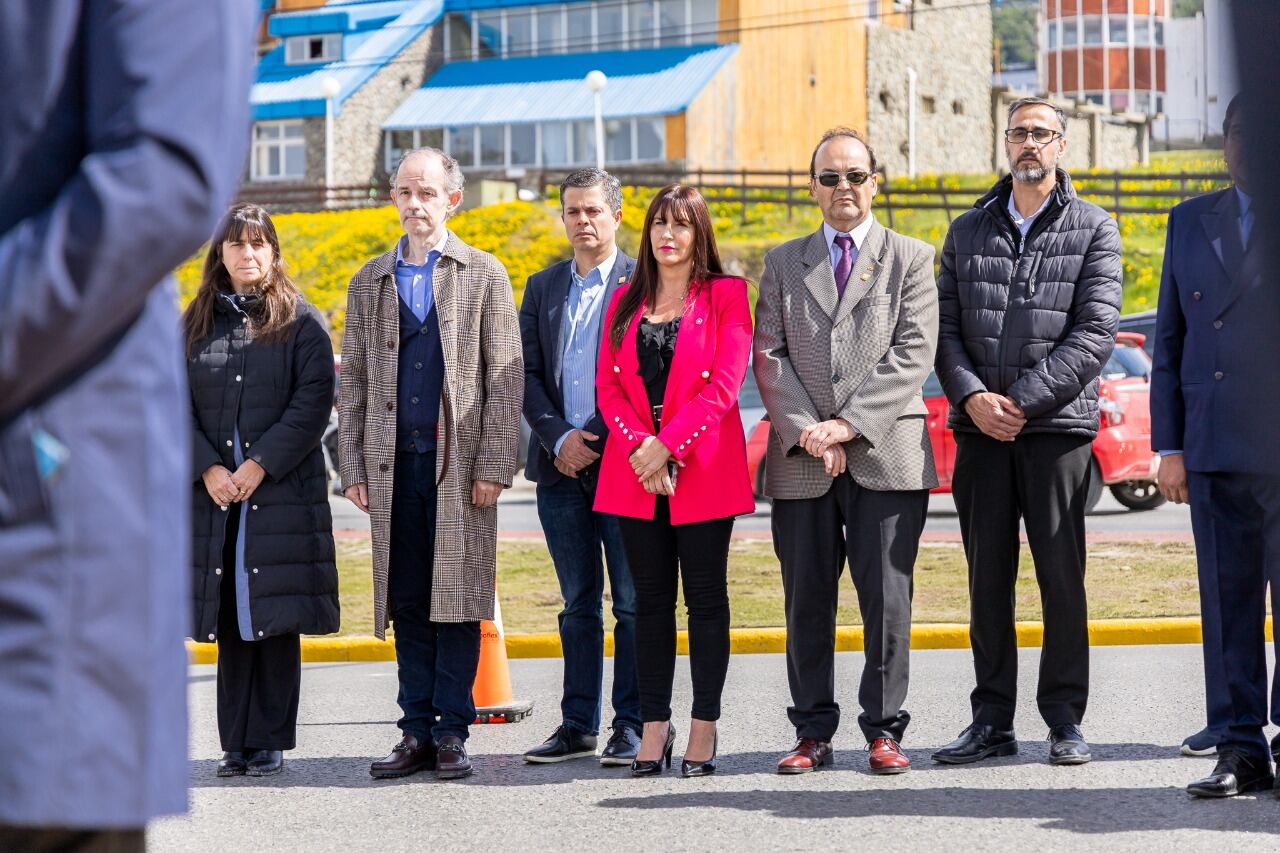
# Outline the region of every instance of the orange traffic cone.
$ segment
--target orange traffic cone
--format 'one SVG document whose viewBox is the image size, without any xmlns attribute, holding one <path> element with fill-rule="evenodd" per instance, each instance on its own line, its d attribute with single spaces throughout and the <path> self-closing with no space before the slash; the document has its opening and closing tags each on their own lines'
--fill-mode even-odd
<svg viewBox="0 0 1280 853">
<path fill-rule="evenodd" d="M 519 721 L 532 714 L 533 705 L 531 701 L 514 701 L 505 646 L 500 606 L 495 594 L 495 620 L 481 622 L 481 649 L 476 678 L 473 688 L 473 700 L 476 707 L 476 723 L 511 723 Z"/>
</svg>

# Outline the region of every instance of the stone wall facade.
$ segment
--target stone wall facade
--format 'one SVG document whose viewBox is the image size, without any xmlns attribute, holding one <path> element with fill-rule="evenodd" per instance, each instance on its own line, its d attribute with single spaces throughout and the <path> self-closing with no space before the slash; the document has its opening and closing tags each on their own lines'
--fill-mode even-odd
<svg viewBox="0 0 1280 853">
<path fill-rule="evenodd" d="M 916 71 L 915 165 L 917 173 L 991 171 L 992 114 L 991 110 L 992 48 L 991 12 L 987 4 L 976 5 L 968 0 L 936 0 L 930 5 L 916 4 L 917 9 L 905 29 L 869 23 L 867 30 L 867 134 L 877 158 L 891 179 L 908 173 L 908 67 Z"/>
</svg>

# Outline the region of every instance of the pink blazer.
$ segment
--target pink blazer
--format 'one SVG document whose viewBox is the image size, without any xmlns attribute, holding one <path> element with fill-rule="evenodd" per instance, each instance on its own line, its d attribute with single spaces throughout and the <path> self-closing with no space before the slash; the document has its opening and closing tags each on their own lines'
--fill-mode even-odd
<svg viewBox="0 0 1280 853">
<path fill-rule="evenodd" d="M 753 513 L 755 504 L 748 474 L 744 434 L 737 401 L 748 365 L 753 336 L 747 283 L 740 278 L 718 277 L 695 289 L 694 302 L 680 324 L 663 404 L 664 422 L 657 437 L 684 466 L 678 472 L 675 493 L 669 501 L 673 525 Z M 594 507 L 598 511 L 636 518 L 652 519 L 657 497 L 645 491 L 631 467 L 628 454 L 655 430 L 635 346 L 641 313 L 637 312 L 618 350 L 614 350 L 606 333 L 624 290 L 619 289 L 607 311 L 597 373 L 597 404 L 610 430 L 602 461 Z"/>
</svg>

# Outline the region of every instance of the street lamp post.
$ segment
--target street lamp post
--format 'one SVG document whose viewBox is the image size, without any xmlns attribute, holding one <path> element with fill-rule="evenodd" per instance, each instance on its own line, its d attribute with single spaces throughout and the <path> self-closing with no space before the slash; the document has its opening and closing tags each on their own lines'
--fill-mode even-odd
<svg viewBox="0 0 1280 853">
<path fill-rule="evenodd" d="M 606 86 L 608 81 L 606 76 L 601 70 L 593 70 L 587 74 L 585 81 L 589 89 L 593 92 L 594 100 L 594 121 L 596 158 L 597 168 L 603 170 L 605 163 L 605 139 L 602 115 L 602 103 L 601 92 Z"/>
<path fill-rule="evenodd" d="M 325 207 L 329 206 L 331 189 L 333 185 L 333 127 L 335 100 L 341 91 L 341 83 L 335 76 L 326 76 L 322 81 L 321 86 L 325 101 Z"/>
</svg>

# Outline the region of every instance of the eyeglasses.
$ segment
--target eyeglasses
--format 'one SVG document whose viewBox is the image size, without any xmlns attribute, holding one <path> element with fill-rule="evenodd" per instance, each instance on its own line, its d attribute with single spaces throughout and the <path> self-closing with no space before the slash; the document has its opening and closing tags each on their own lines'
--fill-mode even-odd
<svg viewBox="0 0 1280 853">
<path fill-rule="evenodd" d="M 1023 128 L 1011 128 L 1004 132 L 1005 141 L 1012 144 L 1024 144 L 1029 136 L 1037 145 L 1045 145 L 1062 136 L 1060 132 L 1047 128 L 1034 128 L 1030 130 Z"/>
<path fill-rule="evenodd" d="M 833 171 L 824 171 L 814 176 L 820 185 L 830 188 L 837 187 L 842 179 L 847 181 L 851 186 L 859 186 L 866 182 L 872 175 L 864 170 L 854 170 L 843 174 Z"/>
</svg>

